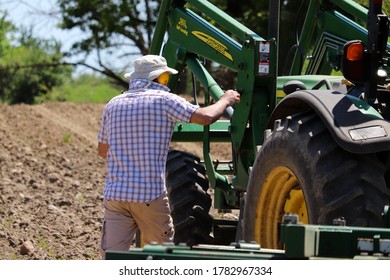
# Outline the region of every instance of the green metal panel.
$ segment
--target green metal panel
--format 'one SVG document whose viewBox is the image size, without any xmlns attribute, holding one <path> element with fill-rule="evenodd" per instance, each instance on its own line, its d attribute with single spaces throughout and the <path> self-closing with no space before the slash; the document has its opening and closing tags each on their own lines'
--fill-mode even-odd
<svg viewBox="0 0 390 280">
<path fill-rule="evenodd" d="M 260 244 L 252 243 L 232 243 L 229 245 L 201 245 L 190 247 L 183 245 L 165 244 L 161 245 L 155 244 L 147 245 L 143 248 L 133 248 L 128 252 L 124 252 L 110 251 L 106 252 L 106 259 L 111 260 L 136 260 L 143 259 L 156 260 L 160 259 L 171 260 L 198 260 L 259 259 L 268 260 L 275 259 L 279 260 L 282 259 L 390 259 L 390 229 L 338 226 L 324 226 L 296 224 L 279 224 L 280 240 L 286 250 L 273 250 L 261 248 Z"/>
<path fill-rule="evenodd" d="M 318 15 L 317 24 L 317 32 L 319 35 L 316 40 L 305 74 L 331 74 L 332 70 L 331 64 L 329 63 L 329 59 L 333 56 L 336 61 L 333 63 L 338 63 L 338 57 L 341 53 L 343 47 L 346 42 L 355 39 L 359 39 L 363 41 L 367 41 L 367 30 L 341 14 L 335 11 L 327 11 Z"/>
<path fill-rule="evenodd" d="M 308 9 L 302 30 L 301 31 L 299 41 L 300 52 L 297 51 L 294 57 L 290 70 L 290 75 L 299 75 L 302 69 L 300 53 L 306 53 L 310 46 L 312 35 L 313 37 L 314 30 L 316 23 L 316 19 L 317 13 L 320 8 L 320 1 L 314 1 L 310 1 L 309 4 Z"/>
<path fill-rule="evenodd" d="M 390 249 L 390 230 L 385 228 L 370 228 L 358 227 L 336 226 L 305 225 L 299 224 L 283 224 L 280 228 L 281 232 L 280 239 L 285 248 L 286 258 L 357 258 L 367 256 L 389 259 Z"/>
<path fill-rule="evenodd" d="M 231 40 L 228 36 L 206 21 L 190 10 L 184 9 L 176 9 L 174 13 L 169 17 L 172 23 L 168 32 L 171 40 L 177 42 L 177 45 L 184 48 L 187 52 L 196 54 L 202 57 L 213 57 L 213 60 L 226 66 L 233 69 L 238 69 L 241 47 L 239 43 Z"/>
<path fill-rule="evenodd" d="M 177 123 L 175 126 L 174 133 L 171 141 L 178 142 L 202 142 L 203 140 L 204 126 L 196 124 L 190 123 Z M 225 120 L 221 120 L 214 123 L 210 126 L 209 134 L 209 138 L 211 142 L 230 142 L 230 135 L 229 133 L 230 121 Z"/>
<path fill-rule="evenodd" d="M 162 46 L 164 37 L 166 33 L 166 30 L 168 26 L 168 12 L 172 4 L 172 0 L 163 0 L 160 6 L 159 16 L 156 24 L 156 28 L 154 32 L 153 39 L 151 43 L 150 50 L 149 49 L 150 54 L 156 54 L 156 55 L 160 54 L 161 46 Z"/>
<path fill-rule="evenodd" d="M 216 246 L 208 245 L 195 247 L 179 246 L 172 245 L 166 244 L 168 245 L 149 245 L 144 247 L 143 249 L 139 248 L 135 248 L 128 252 L 118 252 L 112 251 L 106 252 L 106 260 L 135 260 L 139 259 L 158 260 L 234 260 L 257 259 L 261 260 L 278 259 L 285 259 L 283 251 L 273 250 L 266 250 L 260 251 L 260 247 L 258 246 L 247 244 L 247 248 L 242 246 Z"/>
<path fill-rule="evenodd" d="M 254 32 L 218 8 L 209 2 L 205 0 L 188 0 L 187 2 L 192 5 L 207 16 L 217 22 L 219 25 L 224 27 L 224 29 L 228 30 L 238 38 L 243 41 L 247 39 L 248 35 L 253 34 L 251 35 L 258 36 Z"/>
<path fill-rule="evenodd" d="M 358 19 L 362 22 L 367 23 L 367 16 L 368 10 L 354 1 L 355 0 L 332 0 L 328 1 L 320 0 L 326 2 L 330 2 L 336 6 L 344 11 L 347 11 L 349 14 Z"/>
<path fill-rule="evenodd" d="M 290 81 L 294 80 L 303 82 L 307 88 L 308 89 L 310 89 L 320 81 L 323 80 L 328 80 L 332 85 L 336 83 L 340 84 L 342 79 L 345 79 L 341 76 L 317 75 L 295 75 L 293 76 L 279 76 L 277 79 L 277 88 L 278 90 L 282 90 L 284 85 L 289 81 Z"/>
<path fill-rule="evenodd" d="M 308 61 L 309 65 L 305 74 L 331 74 L 331 69 L 327 61 L 331 53 L 327 53 L 327 51 L 341 52 L 341 47 L 346 41 L 358 39 L 367 42 L 367 16 L 368 10 L 355 2 L 351 0 L 312 0 L 309 5 L 302 31 L 300 33 L 299 46 L 299 50 L 296 54 L 290 69 L 290 75 L 298 75 L 302 73 L 301 53 L 305 54 Z M 386 49 L 390 51 L 390 44 L 388 44 Z M 337 6 L 337 11 L 334 10 Z"/>
</svg>

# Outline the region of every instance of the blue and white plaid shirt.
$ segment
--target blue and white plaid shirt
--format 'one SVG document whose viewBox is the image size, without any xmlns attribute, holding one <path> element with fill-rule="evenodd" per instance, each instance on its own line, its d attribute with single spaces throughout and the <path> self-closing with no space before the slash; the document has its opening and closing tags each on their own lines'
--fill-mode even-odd
<svg viewBox="0 0 390 280">
<path fill-rule="evenodd" d="M 107 156 L 108 164 L 108 169 L 104 191 L 104 198 L 110 200 L 137 202 L 148 202 L 159 197 L 166 188 L 165 183 L 165 166 L 171 137 L 176 122 L 189 122 L 192 115 L 198 107 L 188 102 L 183 98 L 169 92 L 169 88 L 157 83 L 142 79 L 133 79 L 130 84 L 129 91 L 115 97 L 107 104 L 103 114 L 98 135 L 98 142 L 110 144 Z"/>
</svg>

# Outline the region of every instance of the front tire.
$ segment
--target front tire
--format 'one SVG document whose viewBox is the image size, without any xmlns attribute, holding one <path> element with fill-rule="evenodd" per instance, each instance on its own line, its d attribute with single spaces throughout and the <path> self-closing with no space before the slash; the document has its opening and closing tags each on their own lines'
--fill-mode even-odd
<svg viewBox="0 0 390 280">
<path fill-rule="evenodd" d="M 166 168 L 166 181 L 167 189 L 175 231 L 174 244 L 185 243 L 190 246 L 201 243 L 212 243 L 213 239 L 210 234 L 212 230 L 213 219 L 209 212 L 211 205 L 211 198 L 207 191 L 209 187 L 209 182 L 205 174 L 205 168 L 200 162 L 199 158 L 191 154 L 180 151 L 173 150 L 168 153 Z"/>
<path fill-rule="evenodd" d="M 385 172 L 384 164 L 378 160 L 376 154 L 352 154 L 340 148 L 334 140 L 320 119 L 313 112 L 295 115 L 275 122 L 274 130 L 268 134 L 257 156 L 249 178 L 244 214 L 244 237 L 246 241 L 255 241 L 265 248 L 282 248 L 278 242 L 277 224 L 282 221 L 284 214 L 289 213 L 298 214 L 301 223 L 331 225 L 334 219 L 343 217 L 349 226 L 367 226 L 374 227 L 383 226 L 381 214 L 385 205 L 388 204 L 390 195 L 384 178 Z"/>
</svg>

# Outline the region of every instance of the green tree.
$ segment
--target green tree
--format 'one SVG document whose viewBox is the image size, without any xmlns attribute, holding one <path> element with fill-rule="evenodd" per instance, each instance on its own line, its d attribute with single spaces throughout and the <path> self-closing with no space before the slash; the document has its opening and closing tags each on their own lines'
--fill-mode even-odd
<svg viewBox="0 0 390 280">
<path fill-rule="evenodd" d="M 34 103 L 36 97 L 44 95 L 51 91 L 56 86 L 61 85 L 65 77 L 69 77 L 72 71 L 72 67 L 65 65 L 62 61 L 63 56 L 60 50 L 60 44 L 56 42 L 34 38 L 32 34 L 31 30 L 18 30 L 10 22 L 6 20 L 4 15 L 0 23 L 0 100 L 11 104 L 20 103 L 26 103 L 30 104 Z M 19 38 L 14 34 L 20 34 Z"/>
<path fill-rule="evenodd" d="M 12 26 L 10 22 L 6 21 L 5 15 L 2 15 L 0 19 L 0 58 L 1 58 L 6 50 L 9 46 L 9 42 L 7 38 L 6 39 L 6 34 L 12 30 Z"/>
<path fill-rule="evenodd" d="M 83 65 L 91 68 L 111 78 L 119 84 L 126 86 L 128 85 L 118 73 L 125 69 L 115 69 L 117 65 L 110 65 L 110 61 L 104 61 L 101 55 L 103 51 L 108 51 L 110 55 L 129 60 L 129 56 L 140 53 L 144 55 L 148 53 L 158 13 L 160 1 L 154 0 L 115 0 L 111 1 L 101 0 L 58 0 L 62 19 L 61 28 L 66 29 L 80 28 L 85 33 L 86 37 L 72 46 L 73 54 L 78 54 L 83 53 L 87 56 L 93 52 L 97 52 L 97 58 L 99 66 L 95 67 L 82 62 Z M 118 52 L 122 49 L 127 49 L 123 54 Z"/>
</svg>

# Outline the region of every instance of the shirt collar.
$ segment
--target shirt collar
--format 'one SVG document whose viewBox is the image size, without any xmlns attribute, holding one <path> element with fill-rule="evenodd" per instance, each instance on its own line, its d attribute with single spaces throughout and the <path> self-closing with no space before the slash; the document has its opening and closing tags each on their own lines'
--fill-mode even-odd
<svg viewBox="0 0 390 280">
<path fill-rule="evenodd" d="M 154 90 L 158 90 L 165 91 L 169 92 L 170 90 L 168 87 L 163 85 L 156 82 L 150 81 L 146 79 L 131 79 L 129 83 L 129 90 L 130 92 L 143 91 L 150 90 L 150 89 Z"/>
</svg>

